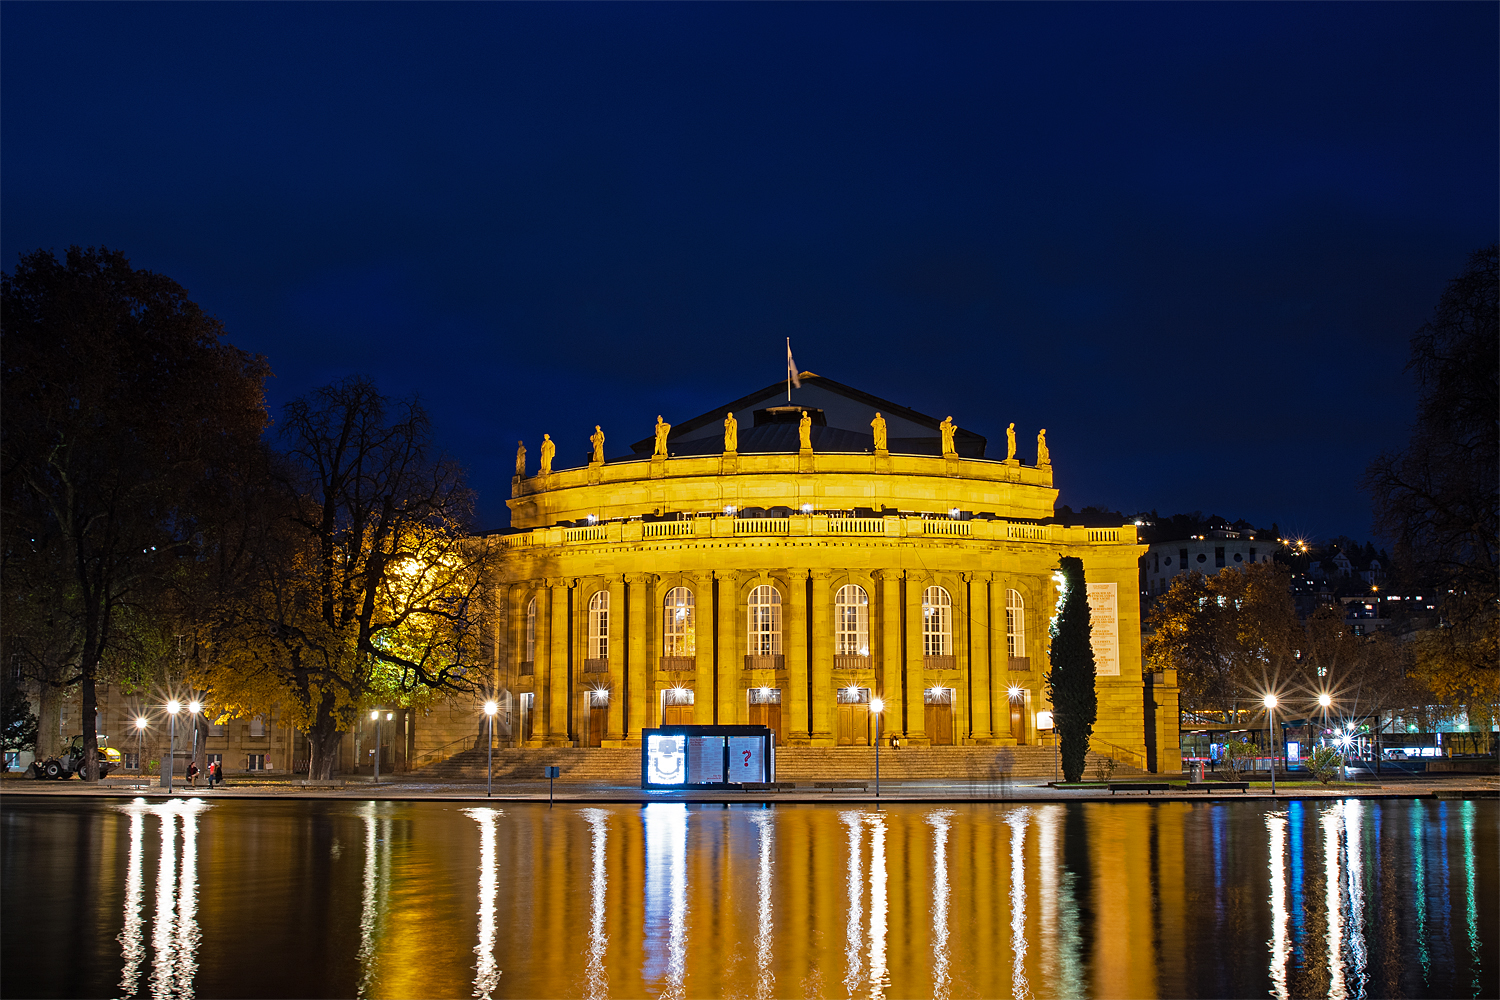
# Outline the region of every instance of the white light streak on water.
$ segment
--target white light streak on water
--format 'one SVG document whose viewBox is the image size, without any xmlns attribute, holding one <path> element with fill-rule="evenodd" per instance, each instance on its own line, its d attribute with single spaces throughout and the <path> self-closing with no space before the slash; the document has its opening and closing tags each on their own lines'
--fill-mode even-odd
<svg viewBox="0 0 1500 1000">
<path fill-rule="evenodd" d="M 362 812 L 362 818 L 365 828 L 365 857 L 362 884 L 360 928 L 361 941 L 358 956 L 361 968 L 361 977 L 356 996 L 365 996 L 374 980 L 377 967 L 375 941 L 380 915 L 376 897 L 378 885 L 379 866 L 378 862 L 380 822 L 377 816 L 377 804 L 370 801 Z"/>
<path fill-rule="evenodd" d="M 687 902 L 686 897 L 686 864 L 687 808 L 685 804 L 654 803 L 645 807 L 647 850 L 647 890 L 646 911 L 648 924 L 659 924 L 664 918 L 668 926 L 666 986 L 662 995 L 670 1000 L 683 1000 L 685 975 Z"/>
<path fill-rule="evenodd" d="M 193 984 L 198 970 L 198 953 L 202 935 L 196 919 L 197 884 L 196 861 L 196 840 L 198 829 L 198 817 L 204 806 L 200 799 L 192 799 L 174 804 L 183 822 L 183 847 L 176 927 L 177 937 L 177 955 L 175 975 L 175 994 L 180 997 L 194 996 Z"/>
<path fill-rule="evenodd" d="M 863 941 L 862 926 L 863 907 L 862 902 L 863 877 L 862 854 L 862 813 L 847 811 L 839 814 L 841 821 L 846 825 L 848 850 L 846 887 L 847 891 L 846 946 L 845 952 L 846 970 L 844 981 L 847 995 L 853 997 L 862 979 L 862 963 L 861 946 Z"/>
<path fill-rule="evenodd" d="M 608 940 L 605 928 L 607 896 L 607 842 L 609 813 L 599 809 L 586 809 L 581 811 L 591 830 L 591 850 L 592 860 L 590 921 L 588 963 L 586 969 L 586 996 L 591 1000 L 599 1000 L 608 996 L 608 979 L 605 962 Z"/>
<path fill-rule="evenodd" d="M 174 813 L 158 807 L 152 810 L 160 821 L 161 837 L 152 943 L 154 955 L 151 991 L 154 998 L 167 998 L 172 996 L 175 983 L 175 906 L 176 818 Z"/>
<path fill-rule="evenodd" d="M 1345 1000 L 1347 993 L 1344 978 L 1342 939 L 1342 906 L 1340 848 L 1340 834 L 1343 804 L 1337 803 L 1326 808 L 1320 820 L 1324 838 L 1325 906 L 1327 913 L 1326 949 L 1330 975 L 1329 1000 Z"/>
<path fill-rule="evenodd" d="M 467 809 L 462 812 L 478 823 L 480 835 L 480 857 L 478 889 L 479 917 L 478 940 L 474 950 L 476 957 L 475 978 L 471 996 L 485 1000 L 489 1000 L 498 985 L 501 974 L 495 956 L 496 922 L 496 905 L 498 889 L 498 879 L 496 846 L 498 818 L 504 814 L 501 810 L 486 807 Z"/>
<path fill-rule="evenodd" d="M 1037 808 L 1039 897 L 1039 928 L 1042 947 L 1042 978 L 1044 982 L 1059 982 L 1058 939 L 1058 882 L 1059 860 L 1057 856 L 1058 820 L 1062 807 L 1049 805 Z"/>
<path fill-rule="evenodd" d="M 1030 809 L 1018 809 L 1010 812 L 1005 819 L 1011 830 L 1010 914 L 1011 918 L 1011 944 L 1013 956 L 1012 977 L 1012 1000 L 1029 1000 L 1031 993 L 1025 973 L 1024 963 L 1027 951 L 1027 940 L 1025 931 L 1026 907 L 1025 831 L 1030 817 Z"/>
<path fill-rule="evenodd" d="M 1271 905 L 1273 937 L 1269 944 L 1271 956 L 1270 973 L 1275 996 L 1284 1000 L 1289 997 L 1287 978 L 1287 963 L 1289 955 L 1289 915 L 1286 903 L 1287 891 L 1286 852 L 1287 830 L 1287 816 L 1284 812 L 1265 815 L 1265 823 L 1269 834 L 1268 863 L 1270 874 L 1270 891 L 1269 900 Z"/>
<path fill-rule="evenodd" d="M 117 939 L 121 946 L 123 963 L 120 984 L 121 996 L 135 995 L 140 976 L 140 967 L 145 955 L 141 910 L 143 903 L 143 845 L 146 803 L 145 799 L 135 799 L 124 811 L 130 816 L 130 833 L 123 927 Z"/>
<path fill-rule="evenodd" d="M 1473 995 L 1478 996 L 1482 993 L 1480 956 L 1481 952 L 1478 931 L 1475 856 L 1475 833 L 1474 824 L 1476 805 L 1472 800 L 1465 800 L 1461 808 L 1466 879 L 1466 922 L 1469 950 L 1469 960 L 1473 975 L 1472 983 Z"/>
<path fill-rule="evenodd" d="M 767 1000 L 774 995 L 775 976 L 772 966 L 774 926 L 772 898 L 774 855 L 774 822 L 771 813 L 763 811 L 752 815 L 752 822 L 758 827 L 759 843 L 759 862 L 757 882 L 757 936 L 756 941 L 758 974 L 756 992 L 757 1000 Z"/>
<path fill-rule="evenodd" d="M 1346 868 L 1348 883 L 1348 907 L 1349 949 L 1352 966 L 1354 996 L 1365 997 L 1367 982 L 1367 953 L 1363 927 L 1364 918 L 1363 867 L 1361 832 L 1363 804 L 1359 799 L 1344 800 L 1343 807 L 1346 848 Z"/>
<path fill-rule="evenodd" d="M 871 998 L 882 997 L 889 984 L 886 949 L 887 929 L 887 894 L 886 845 L 887 829 L 884 815 L 878 812 L 866 816 L 866 822 L 872 827 L 870 877 L 870 938 L 869 957 Z"/>
<path fill-rule="evenodd" d="M 950 894 L 947 859 L 947 847 L 952 811 L 942 810 L 927 816 L 927 823 L 933 827 L 933 903 L 931 911 L 933 951 L 933 988 L 935 1000 L 947 1000 L 950 987 L 949 919 L 949 900 Z"/>
</svg>

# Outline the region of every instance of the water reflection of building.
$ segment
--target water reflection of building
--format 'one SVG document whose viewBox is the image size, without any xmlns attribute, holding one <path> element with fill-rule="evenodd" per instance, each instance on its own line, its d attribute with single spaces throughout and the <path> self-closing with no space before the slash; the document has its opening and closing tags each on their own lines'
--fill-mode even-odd
<svg viewBox="0 0 1500 1000">
<path fill-rule="evenodd" d="M 512 530 L 488 537 L 500 556 L 494 586 L 505 620 L 497 639 L 497 684 L 511 713 L 507 741 L 524 746 L 636 746 L 644 728 L 678 722 L 770 725 L 783 745 L 869 746 L 871 698 L 886 702 L 885 732 L 911 745 L 1012 745 L 1038 742 L 1038 715 L 1049 709 L 1042 684 L 1059 555 L 1083 558 L 1094 612 L 1099 699 L 1098 739 L 1140 754 L 1144 749 L 1135 528 L 1071 526 L 1054 518 L 1053 469 L 1045 451 L 1035 464 L 985 457 L 985 438 L 807 372 L 789 405 L 777 384 L 638 441 L 624 457 L 518 474 L 512 482 Z M 1167 753 L 1176 751 L 1176 733 L 1158 736 Z"/>
</svg>

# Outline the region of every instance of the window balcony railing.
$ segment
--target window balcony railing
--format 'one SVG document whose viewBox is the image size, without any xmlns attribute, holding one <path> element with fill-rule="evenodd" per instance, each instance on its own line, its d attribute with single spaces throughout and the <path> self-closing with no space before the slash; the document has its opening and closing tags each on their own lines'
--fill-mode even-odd
<svg viewBox="0 0 1500 1000">
<path fill-rule="evenodd" d="M 833 668 L 837 670 L 845 670 L 862 671 L 870 669 L 872 661 L 872 657 L 865 655 L 855 655 L 835 654 L 833 661 Z"/>
<path fill-rule="evenodd" d="M 533 676 L 535 672 L 535 666 L 533 661 L 521 661 L 518 666 L 518 676 Z"/>
<path fill-rule="evenodd" d="M 664 671 L 693 671 L 696 667 L 696 656 L 662 656 L 660 660 L 660 669 Z"/>
<path fill-rule="evenodd" d="M 956 670 L 956 657 L 952 655 L 925 655 L 924 660 L 924 669 L 930 671 Z"/>
<path fill-rule="evenodd" d="M 745 670 L 775 670 L 779 671 L 784 669 L 784 654 L 746 654 L 745 659 Z"/>
<path fill-rule="evenodd" d="M 1030 657 L 1017 657 L 1013 656 L 1009 658 L 1009 670 L 1014 671 L 1030 671 Z"/>
<path fill-rule="evenodd" d="M 585 666 L 583 668 L 585 673 L 609 673 L 609 662 L 607 658 L 588 658 L 583 661 Z"/>
</svg>

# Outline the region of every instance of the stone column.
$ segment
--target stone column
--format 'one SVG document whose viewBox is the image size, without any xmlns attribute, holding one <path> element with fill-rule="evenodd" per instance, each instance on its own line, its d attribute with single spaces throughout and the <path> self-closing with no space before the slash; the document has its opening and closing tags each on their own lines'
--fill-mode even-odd
<svg viewBox="0 0 1500 1000">
<path fill-rule="evenodd" d="M 628 646 L 628 674 L 626 715 L 627 719 L 626 742 L 628 746 L 640 746 L 641 730 L 649 724 L 648 708 L 654 693 L 650 678 L 655 678 L 655 665 L 649 662 L 649 638 L 655 626 L 650 597 L 650 574 L 632 574 L 626 575 L 629 631 L 626 641 Z"/>
<path fill-rule="evenodd" d="M 834 650 L 830 588 L 829 584 L 831 573 L 825 570 L 812 570 L 811 620 L 812 624 L 811 647 L 808 652 L 812 691 L 811 702 L 811 741 L 813 746 L 834 746 L 835 740 L 832 725 L 834 683 L 832 661 Z"/>
<path fill-rule="evenodd" d="M 535 594 L 537 606 L 534 632 L 533 669 L 532 744 L 546 745 L 552 733 L 552 715 L 550 707 L 552 696 L 551 678 L 552 650 L 550 639 L 551 599 L 550 580 L 542 580 Z"/>
<path fill-rule="evenodd" d="M 783 693 L 783 724 L 787 730 L 787 742 L 792 745 L 810 745 L 807 692 L 808 673 L 806 635 L 806 591 L 807 569 L 792 569 L 787 571 L 787 591 L 784 596 L 782 642 L 790 690 Z"/>
<path fill-rule="evenodd" d="M 699 725 L 712 725 L 714 717 L 714 614 L 712 572 L 701 572 L 692 575 L 692 585 L 694 597 L 695 647 L 694 722 Z"/>
<path fill-rule="evenodd" d="M 928 742 L 925 726 L 924 618 L 922 608 L 923 593 L 927 585 L 926 575 L 908 572 L 906 584 L 905 618 L 906 624 L 906 672 L 904 693 L 906 713 L 905 739 L 915 746 L 927 746 Z"/>
<path fill-rule="evenodd" d="M 990 624 L 989 573 L 970 573 L 968 605 L 970 609 L 971 628 L 969 633 L 970 669 L 969 679 L 971 706 L 973 717 L 973 739 L 984 743 L 992 738 L 990 709 L 991 705 L 991 689 L 994 676 L 992 660 L 993 631 Z"/>
<path fill-rule="evenodd" d="M 998 574 L 993 579 L 990 591 L 990 617 L 993 624 L 994 637 L 990 699 L 993 734 L 998 739 L 1010 736 L 1010 702 L 1008 691 L 1010 686 L 1009 659 L 1007 640 L 1005 603 L 1008 586 L 1006 578 Z"/>
<path fill-rule="evenodd" d="M 569 585 L 567 580 L 555 579 L 548 581 L 550 598 L 548 643 L 549 669 L 548 679 L 549 701 L 547 708 L 549 723 L 548 741 L 550 745 L 562 746 L 571 745 L 568 723 L 573 709 L 572 689 L 569 680 L 568 665 Z"/>
<path fill-rule="evenodd" d="M 718 650 L 718 686 L 717 725 L 745 725 L 746 701 L 745 686 L 740 682 L 743 644 L 740 639 L 740 625 L 746 621 L 744 611 L 739 598 L 739 573 L 731 570 L 716 572 L 719 590 L 719 602 L 717 632 Z"/>
<path fill-rule="evenodd" d="M 882 570 L 878 573 L 881 589 L 878 626 L 881 640 L 875 645 L 879 660 L 876 696 L 881 697 L 886 706 L 883 715 L 882 732 L 888 734 L 901 733 L 902 702 L 901 669 L 903 647 L 901 641 L 901 574 L 899 570 Z M 872 622 L 872 628 L 877 627 L 877 623 Z"/>
<path fill-rule="evenodd" d="M 622 746 L 625 734 L 625 688 L 625 582 L 623 576 L 615 575 L 606 579 L 609 596 L 609 702 L 607 727 L 604 739 L 607 746 Z"/>
</svg>

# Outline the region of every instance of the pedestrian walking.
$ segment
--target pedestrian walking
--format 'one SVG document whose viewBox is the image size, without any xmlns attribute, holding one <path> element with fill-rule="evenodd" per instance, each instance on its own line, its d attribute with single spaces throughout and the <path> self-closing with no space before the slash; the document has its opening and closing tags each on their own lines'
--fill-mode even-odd
<svg viewBox="0 0 1500 1000">
<path fill-rule="evenodd" d="M 209 764 L 209 781 L 211 789 L 216 784 L 222 784 L 221 764 L 217 760 Z"/>
</svg>

